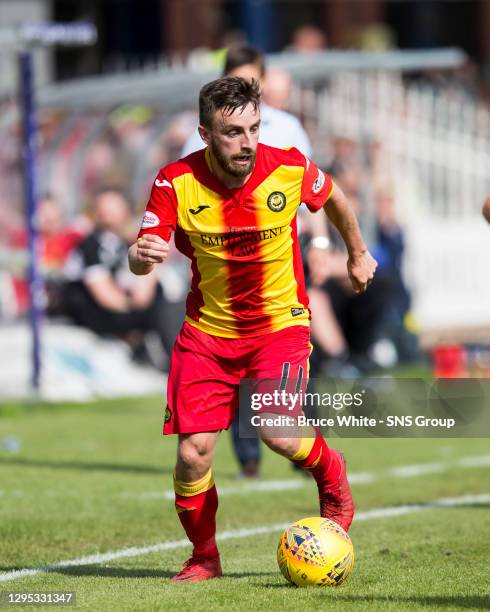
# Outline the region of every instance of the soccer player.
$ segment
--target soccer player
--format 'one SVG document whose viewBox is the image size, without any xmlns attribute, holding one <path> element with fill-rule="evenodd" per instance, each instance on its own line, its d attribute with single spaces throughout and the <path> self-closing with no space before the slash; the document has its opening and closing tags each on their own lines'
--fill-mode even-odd
<svg viewBox="0 0 490 612">
<path fill-rule="evenodd" d="M 311 156 L 311 143 L 300 121 L 293 115 L 275 106 L 271 97 L 277 83 L 282 90 L 292 87 L 288 74 L 277 69 L 266 68 L 265 56 L 259 49 L 248 45 L 231 48 L 227 51 L 223 75 L 240 77 L 250 81 L 255 78 L 263 90 L 260 112 L 261 123 L 258 142 L 278 148 L 296 148 L 309 157 Z M 254 478 L 259 476 L 261 456 L 261 448 L 258 437 L 240 437 L 238 419 L 236 417 L 231 426 L 231 430 L 234 450 L 241 468 L 241 476 Z M 326 218 L 317 217 L 317 223 L 312 224 L 315 231 L 311 234 L 316 238 L 312 241 L 308 257 L 311 272 L 321 270 L 322 274 L 326 265 L 325 238 L 328 234 Z M 205 147 L 197 126 L 183 147 L 181 157 L 185 157 L 195 151 Z M 298 235 L 304 218 L 304 206 L 298 212 Z M 317 327 L 322 330 L 322 321 L 316 316 Z M 324 246 L 318 249 L 318 240 Z"/>
<path fill-rule="evenodd" d="M 355 216 L 340 189 L 306 157 L 296 149 L 286 151 L 259 144 L 260 94 L 257 82 L 229 76 L 204 85 L 199 95 L 200 133 L 207 147 L 163 168 L 156 177 L 137 242 L 129 248 L 130 269 L 136 274 L 147 274 L 167 257 L 171 232 L 175 232 L 175 246 L 190 258 L 193 277 L 187 301 L 187 315 L 172 353 L 163 433 L 179 435 L 174 481 L 176 510 L 193 548 L 192 555 L 173 581 L 199 581 L 223 575 L 215 539 L 218 498 L 211 467 L 214 447 L 220 431 L 229 427 L 237 409 L 240 378 L 296 380 L 304 391 L 310 353 L 308 305 L 296 232 L 296 210 L 303 201 L 312 211 L 323 208 L 344 239 L 349 253 L 348 270 L 355 292 L 364 291 L 374 276 L 376 263 L 366 248 Z M 328 447 L 321 433 L 310 430 L 301 438 L 279 436 L 268 430 L 261 430 L 262 439 L 270 448 L 310 472 L 317 482 L 321 516 L 328 517 L 348 529 L 353 518 L 354 507 L 342 454 Z"/>
</svg>

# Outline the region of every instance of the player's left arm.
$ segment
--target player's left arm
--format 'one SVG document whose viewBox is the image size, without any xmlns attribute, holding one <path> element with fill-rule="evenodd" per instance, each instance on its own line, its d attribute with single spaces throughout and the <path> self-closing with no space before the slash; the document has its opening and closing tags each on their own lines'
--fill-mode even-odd
<svg viewBox="0 0 490 612">
<path fill-rule="evenodd" d="M 370 253 L 363 239 L 357 218 L 354 211 L 340 187 L 334 183 L 331 194 L 327 202 L 323 207 L 326 214 L 329 219 L 335 226 L 341 235 L 346 245 L 349 257 L 347 263 L 348 273 L 354 290 L 357 294 L 365 291 L 373 279 L 377 267 L 377 263 Z"/>
<path fill-rule="evenodd" d="M 348 255 L 347 269 L 354 291 L 358 293 L 365 291 L 372 280 L 376 269 L 377 263 L 369 252 L 363 239 L 355 213 L 339 186 L 334 184 L 332 178 L 316 166 L 309 158 L 304 157 L 304 173 L 301 190 L 301 199 L 313 213 L 323 208 L 328 218 L 335 226 L 341 235 L 347 247 Z"/>
</svg>

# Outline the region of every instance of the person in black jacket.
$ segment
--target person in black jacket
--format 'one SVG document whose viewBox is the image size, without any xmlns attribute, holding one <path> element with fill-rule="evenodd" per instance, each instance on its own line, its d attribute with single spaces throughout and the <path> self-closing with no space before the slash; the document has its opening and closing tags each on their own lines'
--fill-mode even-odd
<svg viewBox="0 0 490 612">
<path fill-rule="evenodd" d="M 76 323 L 101 335 L 116 335 L 128 341 L 133 348 L 141 347 L 141 342 L 146 332 L 153 331 L 157 333 L 166 352 L 170 354 L 177 325 L 167 325 L 165 302 L 161 288 L 155 273 L 143 278 L 137 278 L 130 274 L 127 259 L 128 243 L 125 236 L 130 220 L 130 206 L 123 193 L 111 188 L 98 192 L 93 200 L 94 229 L 79 245 L 68 260 L 65 269 L 67 284 L 65 294 L 65 306 L 67 313 Z"/>
</svg>

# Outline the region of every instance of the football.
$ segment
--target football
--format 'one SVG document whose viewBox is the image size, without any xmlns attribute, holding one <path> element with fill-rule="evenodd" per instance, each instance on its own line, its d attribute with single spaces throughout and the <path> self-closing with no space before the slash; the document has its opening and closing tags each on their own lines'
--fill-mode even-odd
<svg viewBox="0 0 490 612">
<path fill-rule="evenodd" d="M 310 517 L 298 521 L 289 526 L 282 534 L 278 545 L 277 556 L 279 567 L 285 578 L 290 582 L 300 587 L 311 586 L 338 586 L 345 580 L 352 570 L 354 563 L 354 550 L 352 542 L 347 533 L 335 522 L 321 517 Z"/>
</svg>

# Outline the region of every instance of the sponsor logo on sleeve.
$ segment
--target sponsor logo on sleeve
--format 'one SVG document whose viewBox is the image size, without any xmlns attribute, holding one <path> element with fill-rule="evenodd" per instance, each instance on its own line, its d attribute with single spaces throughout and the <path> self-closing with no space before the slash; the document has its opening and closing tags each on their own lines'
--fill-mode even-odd
<svg viewBox="0 0 490 612">
<path fill-rule="evenodd" d="M 321 190 L 323 187 L 325 183 L 325 174 L 320 170 L 318 171 L 318 175 L 313 185 L 312 190 L 314 194 L 318 194 Z"/>
<path fill-rule="evenodd" d="M 150 228 L 157 227 L 160 223 L 159 217 L 154 213 L 150 211 L 146 211 L 143 218 L 141 226 L 141 229 L 146 229 Z"/>
<path fill-rule="evenodd" d="M 172 184 L 168 181 L 166 180 L 162 180 L 156 179 L 155 182 L 155 186 L 160 187 L 167 187 L 172 188 Z"/>
</svg>

